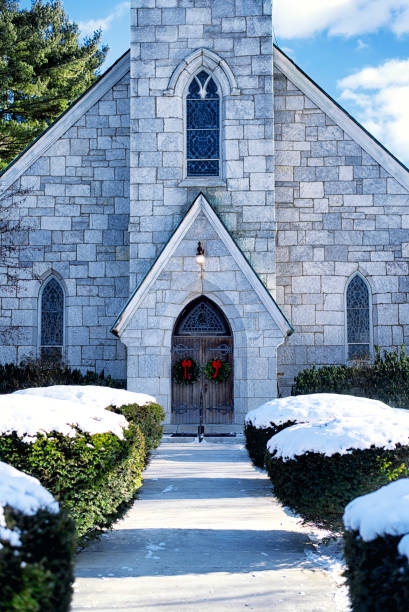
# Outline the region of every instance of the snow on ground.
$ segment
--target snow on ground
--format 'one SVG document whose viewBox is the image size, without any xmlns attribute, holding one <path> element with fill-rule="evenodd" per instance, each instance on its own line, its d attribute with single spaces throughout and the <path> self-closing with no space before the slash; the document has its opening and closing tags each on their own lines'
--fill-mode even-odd
<svg viewBox="0 0 409 612">
<path fill-rule="evenodd" d="M 304 422 L 320 420 L 324 418 L 357 416 L 379 413 L 383 413 L 396 410 L 377 400 L 360 397 L 337 394 L 324 393 L 320 394 L 314 394 L 294 396 L 270 400 L 246 415 L 246 423 L 250 423 L 257 428 L 269 427 L 271 423 L 282 424 L 288 421 Z"/>
<path fill-rule="evenodd" d="M 135 403 L 139 405 L 143 405 L 157 401 L 153 396 L 142 393 L 138 393 L 120 389 L 91 385 L 84 386 L 78 385 L 55 385 L 47 387 L 38 387 L 25 389 L 14 392 L 13 395 L 27 395 L 39 396 L 70 401 L 85 405 L 92 406 L 99 408 L 105 408 L 111 405 L 118 406 Z"/>
<path fill-rule="evenodd" d="M 390 408 L 390 412 L 370 414 L 361 414 L 357 417 L 343 417 L 323 420 L 313 423 L 299 423 L 283 430 L 271 438 L 267 444 L 267 448 L 271 454 L 276 451 L 275 457 L 280 457 L 285 461 L 308 452 L 315 452 L 330 456 L 336 453 L 345 454 L 355 449 L 368 449 L 373 445 L 379 448 L 391 449 L 395 448 L 396 444 L 409 445 L 409 411 Z"/>
<path fill-rule="evenodd" d="M 10 529 L 6 527 L 4 511 L 5 507 L 9 506 L 21 512 L 26 515 L 34 515 L 40 509 L 46 509 L 52 513 L 59 513 L 59 506 L 52 496 L 40 483 L 37 479 L 21 472 L 15 468 L 5 463 L 0 462 L 0 539 L 9 542 L 13 547 L 21 546 L 20 533 L 18 529 Z"/>
<path fill-rule="evenodd" d="M 14 432 L 27 443 L 34 442 L 38 433 L 55 431 L 74 438 L 76 434 L 75 426 L 86 432 L 93 434 L 111 432 L 123 440 L 123 429 L 128 428 L 128 422 L 124 417 L 94 405 L 81 404 L 71 401 L 34 395 L 6 394 L 8 395 L 0 395 L 0 435 Z"/>
<path fill-rule="evenodd" d="M 403 535 L 398 546 L 398 552 L 409 559 L 409 479 L 405 478 L 393 482 L 371 493 L 356 498 L 346 506 L 343 518 L 345 528 L 349 530 L 357 530 L 364 541 L 372 541 L 377 537 L 387 534 L 396 536 Z"/>
</svg>

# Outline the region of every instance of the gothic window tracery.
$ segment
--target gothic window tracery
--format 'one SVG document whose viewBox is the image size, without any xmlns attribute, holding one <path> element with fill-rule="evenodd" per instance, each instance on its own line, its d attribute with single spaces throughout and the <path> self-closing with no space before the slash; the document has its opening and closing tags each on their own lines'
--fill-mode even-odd
<svg viewBox="0 0 409 612">
<path fill-rule="evenodd" d="M 187 312 L 183 312 L 176 326 L 175 335 L 198 336 L 230 336 L 231 333 L 221 311 L 211 302 L 204 297 L 189 306 Z"/>
<path fill-rule="evenodd" d="M 186 99 L 186 140 L 187 162 L 187 176 L 191 177 L 198 176 L 219 176 L 220 166 L 220 98 L 217 86 L 214 80 L 205 70 L 201 70 L 193 79 L 190 85 Z"/>
<path fill-rule="evenodd" d="M 348 360 L 357 359 L 364 359 L 370 357 L 370 296 L 368 287 L 361 276 L 355 275 L 349 282 L 346 293 L 347 351 Z"/>
<path fill-rule="evenodd" d="M 41 295 L 41 357 L 46 359 L 55 360 L 60 360 L 62 357 L 62 352 L 64 340 L 64 294 L 61 285 L 55 278 L 51 278 L 45 285 Z"/>
</svg>

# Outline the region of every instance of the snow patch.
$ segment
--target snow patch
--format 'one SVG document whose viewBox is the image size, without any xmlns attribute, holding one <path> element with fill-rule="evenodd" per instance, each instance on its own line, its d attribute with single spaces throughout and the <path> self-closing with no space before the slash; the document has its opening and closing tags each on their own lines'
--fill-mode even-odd
<svg viewBox="0 0 409 612">
<path fill-rule="evenodd" d="M 0 462 L 0 539 L 8 542 L 11 546 L 16 547 L 21 546 L 20 533 L 17 528 L 11 529 L 7 528 L 6 524 L 4 512 L 6 505 L 28 516 L 34 515 L 41 509 L 45 509 L 54 514 L 59 513 L 59 506 L 52 496 L 40 483 L 37 479 L 21 472 L 15 468 L 5 463 Z"/>
<path fill-rule="evenodd" d="M 398 552 L 409 559 L 409 479 L 405 478 L 393 482 L 371 493 L 356 498 L 346 506 L 343 518 L 345 528 L 349 530 L 357 530 L 364 541 L 371 541 L 378 537 L 386 534 L 396 536 L 403 535 L 398 546 Z"/>
<path fill-rule="evenodd" d="M 77 435 L 76 427 L 90 434 L 94 434 L 111 432 L 123 440 L 123 430 L 128 427 L 128 423 L 124 416 L 113 413 L 95 405 L 81 404 L 65 400 L 35 395 L 12 393 L 14 394 L 0 395 L 0 435 L 6 435 L 15 432 L 24 442 L 29 443 L 35 442 L 39 433 L 47 433 L 55 431 L 72 438 Z"/>
<path fill-rule="evenodd" d="M 97 408 L 105 408 L 112 405 L 118 406 L 135 403 L 139 405 L 143 405 L 157 402 L 153 396 L 142 393 L 133 392 L 121 389 L 91 385 L 84 386 L 78 385 L 55 385 L 47 387 L 38 387 L 25 389 L 14 392 L 13 395 L 30 395 L 46 397 L 74 402 L 84 405 L 93 406 Z"/>
<path fill-rule="evenodd" d="M 275 452 L 275 457 L 280 457 L 285 461 L 292 459 L 296 456 L 309 452 L 321 453 L 327 456 L 349 453 L 356 449 L 368 449 L 372 446 L 379 448 L 394 449 L 397 444 L 409 445 L 409 411 L 389 408 L 389 412 L 369 414 L 362 414 L 358 417 L 344 417 L 313 423 L 303 423 L 297 424 L 283 430 L 271 438 L 267 444 L 267 449 L 271 454 Z"/>
<path fill-rule="evenodd" d="M 315 421 L 338 416 L 349 417 L 372 415 L 376 413 L 383 413 L 396 410 L 377 400 L 367 398 L 336 394 L 323 393 L 319 394 L 302 395 L 270 400 L 246 415 L 245 422 L 259 428 L 269 427 L 272 423 L 279 425 L 289 421 L 303 422 L 310 421 Z"/>
</svg>

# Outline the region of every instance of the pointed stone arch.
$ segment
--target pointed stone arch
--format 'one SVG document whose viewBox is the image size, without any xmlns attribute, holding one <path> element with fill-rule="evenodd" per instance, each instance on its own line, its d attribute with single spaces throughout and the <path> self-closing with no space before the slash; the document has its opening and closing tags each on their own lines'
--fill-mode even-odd
<svg viewBox="0 0 409 612">
<path fill-rule="evenodd" d="M 233 73 L 225 60 L 215 53 L 205 48 L 200 48 L 192 53 L 179 64 L 171 75 L 167 88 L 163 94 L 167 96 L 183 96 L 185 89 L 195 73 L 201 68 L 204 68 L 212 74 L 219 83 L 223 96 L 240 95 L 240 91 Z"/>
</svg>

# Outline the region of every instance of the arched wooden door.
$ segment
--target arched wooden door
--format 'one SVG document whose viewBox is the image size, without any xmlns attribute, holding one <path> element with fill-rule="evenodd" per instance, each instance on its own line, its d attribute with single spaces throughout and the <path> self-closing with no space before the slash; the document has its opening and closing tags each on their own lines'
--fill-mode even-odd
<svg viewBox="0 0 409 612">
<path fill-rule="evenodd" d="M 233 415 L 233 353 L 232 336 L 230 326 L 224 314 L 211 300 L 203 296 L 188 304 L 178 318 L 175 325 L 172 341 L 172 420 L 174 424 L 200 424 L 200 410 L 202 406 L 202 422 L 206 424 L 227 424 L 232 423 Z M 183 384 L 175 382 L 175 365 L 194 359 L 200 366 L 200 374 L 198 380 L 191 384 Z M 222 382 L 215 383 L 208 379 L 204 372 L 204 367 L 208 362 L 219 361 L 227 361 L 230 367 L 230 375 Z"/>
</svg>

